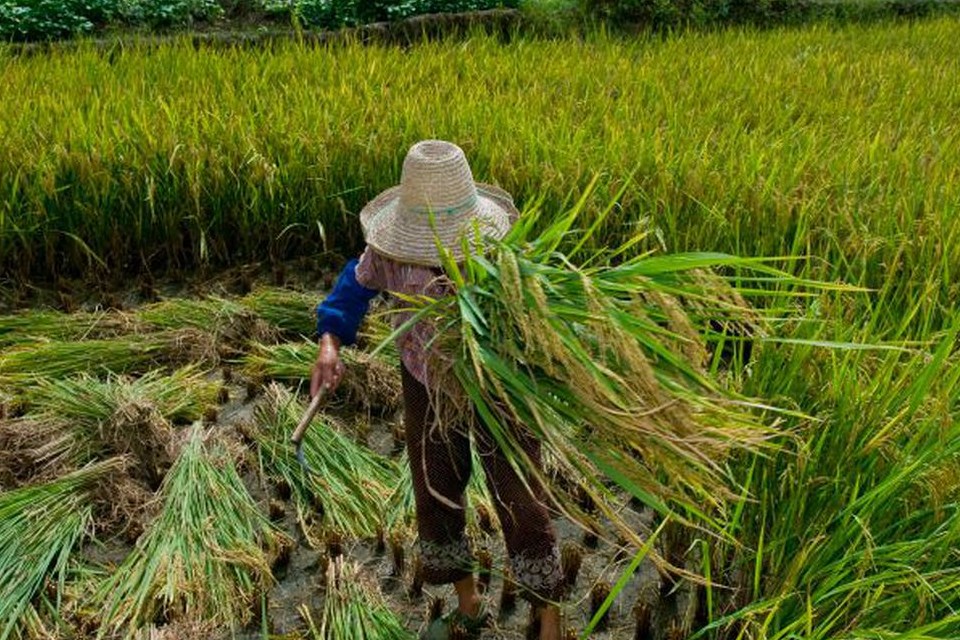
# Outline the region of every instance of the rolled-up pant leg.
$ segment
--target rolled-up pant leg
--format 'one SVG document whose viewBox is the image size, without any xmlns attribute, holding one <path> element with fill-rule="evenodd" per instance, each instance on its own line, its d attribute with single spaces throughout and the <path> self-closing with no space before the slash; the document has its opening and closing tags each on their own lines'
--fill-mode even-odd
<svg viewBox="0 0 960 640">
<path fill-rule="evenodd" d="M 444 584 L 458 581 L 472 573 L 473 555 L 465 533 L 465 490 L 469 479 L 471 460 L 469 435 L 465 426 L 453 425 L 443 429 L 438 428 L 427 390 L 405 367 L 401 367 L 405 414 L 405 434 L 415 496 L 418 533 L 424 583 L 433 584 Z"/>
</svg>

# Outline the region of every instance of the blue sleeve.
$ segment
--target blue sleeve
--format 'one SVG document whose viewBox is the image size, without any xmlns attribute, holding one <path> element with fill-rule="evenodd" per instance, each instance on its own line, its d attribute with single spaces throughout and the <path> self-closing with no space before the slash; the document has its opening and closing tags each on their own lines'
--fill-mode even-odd
<svg viewBox="0 0 960 640">
<path fill-rule="evenodd" d="M 355 272 L 358 260 L 354 259 L 348 262 L 340 274 L 331 293 L 317 306 L 317 337 L 321 336 L 325 333 L 330 333 L 338 337 L 343 345 L 355 344 L 357 331 L 368 309 L 370 301 L 380 292 L 373 289 L 369 289 L 358 283 Z"/>
</svg>

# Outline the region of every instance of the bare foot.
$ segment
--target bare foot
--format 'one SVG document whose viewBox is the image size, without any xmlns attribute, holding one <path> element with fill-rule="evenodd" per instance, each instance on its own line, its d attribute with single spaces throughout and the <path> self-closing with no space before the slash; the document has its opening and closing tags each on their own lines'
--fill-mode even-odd
<svg viewBox="0 0 960 640">
<path fill-rule="evenodd" d="M 559 607 L 555 605 L 549 605 L 540 609 L 540 640 L 560 640 L 561 636 L 561 619 Z"/>
<path fill-rule="evenodd" d="M 479 615 L 481 606 L 481 599 L 478 592 L 475 578 L 472 574 L 454 584 L 458 599 L 458 610 L 465 615 L 471 618 L 475 618 Z"/>
</svg>

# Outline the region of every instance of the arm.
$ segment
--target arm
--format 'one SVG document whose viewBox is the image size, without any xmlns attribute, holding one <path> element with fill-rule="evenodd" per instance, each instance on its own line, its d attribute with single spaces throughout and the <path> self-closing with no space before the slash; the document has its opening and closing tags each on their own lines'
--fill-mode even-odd
<svg viewBox="0 0 960 640">
<path fill-rule="evenodd" d="M 322 338 L 324 334 L 330 333 L 337 337 L 343 345 L 355 344 L 357 331 L 367 312 L 371 300 L 379 293 L 377 289 L 367 287 L 358 281 L 357 272 L 358 260 L 354 259 L 348 262 L 340 274 L 332 291 L 317 307 L 317 335 Z"/>
<path fill-rule="evenodd" d="M 339 354 L 340 346 L 353 344 L 356 340 L 357 331 L 369 307 L 369 303 L 379 292 L 375 289 L 369 288 L 358 282 L 356 272 L 358 260 L 351 260 L 344 268 L 337 280 L 332 292 L 317 306 L 317 332 L 320 348 L 311 375 L 310 394 L 315 395 L 321 386 L 331 390 L 339 384 L 343 369 Z"/>
</svg>

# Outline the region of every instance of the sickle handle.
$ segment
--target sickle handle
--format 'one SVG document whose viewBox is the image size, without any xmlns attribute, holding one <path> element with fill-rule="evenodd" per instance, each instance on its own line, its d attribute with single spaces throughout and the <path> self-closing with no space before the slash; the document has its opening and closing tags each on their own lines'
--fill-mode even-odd
<svg viewBox="0 0 960 640">
<path fill-rule="evenodd" d="M 293 433 L 290 441 L 296 445 L 300 444 L 309 425 L 321 406 L 325 393 L 325 387 L 321 386 L 320 390 L 317 392 Z"/>
</svg>

